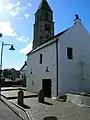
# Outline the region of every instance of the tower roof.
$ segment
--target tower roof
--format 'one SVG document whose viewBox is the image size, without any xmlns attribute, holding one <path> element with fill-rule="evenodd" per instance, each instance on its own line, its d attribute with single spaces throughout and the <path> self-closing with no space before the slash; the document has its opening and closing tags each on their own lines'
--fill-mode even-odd
<svg viewBox="0 0 90 120">
<path fill-rule="evenodd" d="M 47 1 L 48 0 L 42 0 L 37 10 L 37 11 L 41 9 L 42 9 L 53 12 L 50 7 Z"/>
</svg>

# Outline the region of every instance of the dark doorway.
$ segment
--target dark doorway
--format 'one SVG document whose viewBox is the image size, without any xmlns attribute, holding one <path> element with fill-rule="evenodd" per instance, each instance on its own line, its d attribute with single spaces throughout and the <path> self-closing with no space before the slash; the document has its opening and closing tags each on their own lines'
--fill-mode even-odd
<svg viewBox="0 0 90 120">
<path fill-rule="evenodd" d="M 44 93 L 45 97 L 47 97 L 51 98 L 51 86 L 52 84 L 51 79 L 43 79 L 42 82 L 42 89 L 44 89 Z"/>
</svg>

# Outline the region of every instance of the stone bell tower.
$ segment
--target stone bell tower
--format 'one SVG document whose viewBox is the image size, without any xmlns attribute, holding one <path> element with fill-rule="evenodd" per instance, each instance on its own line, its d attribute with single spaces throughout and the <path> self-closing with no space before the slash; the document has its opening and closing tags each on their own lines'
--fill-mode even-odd
<svg viewBox="0 0 90 120">
<path fill-rule="evenodd" d="M 54 27 L 53 16 L 53 12 L 50 7 L 47 1 L 46 0 L 42 0 L 40 4 L 36 13 L 35 12 L 35 17 L 34 32 L 33 47 L 33 49 L 42 44 L 48 41 L 48 37 L 49 38 L 54 36 Z"/>
</svg>

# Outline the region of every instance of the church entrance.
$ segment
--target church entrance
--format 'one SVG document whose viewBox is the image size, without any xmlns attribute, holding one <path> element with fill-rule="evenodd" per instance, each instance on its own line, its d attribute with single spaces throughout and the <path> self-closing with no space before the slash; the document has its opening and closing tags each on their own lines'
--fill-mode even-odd
<svg viewBox="0 0 90 120">
<path fill-rule="evenodd" d="M 42 89 L 44 89 L 45 98 L 46 97 L 52 98 L 51 97 L 51 89 L 52 83 L 51 79 L 43 79 L 42 82 Z"/>
</svg>

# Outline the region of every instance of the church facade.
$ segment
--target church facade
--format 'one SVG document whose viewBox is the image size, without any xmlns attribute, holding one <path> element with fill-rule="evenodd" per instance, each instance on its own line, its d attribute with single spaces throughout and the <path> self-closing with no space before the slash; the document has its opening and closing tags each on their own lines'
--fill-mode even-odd
<svg viewBox="0 0 90 120">
<path fill-rule="evenodd" d="M 85 91 L 90 92 L 90 71 L 89 73 L 90 65 L 90 52 L 89 48 L 90 40 L 90 36 L 86 29 L 84 27 L 78 15 L 76 15 L 73 26 L 63 31 L 56 35 L 54 35 L 54 27 L 53 16 L 53 12 L 50 7 L 46 0 L 42 0 L 37 11 L 35 15 L 34 34 L 33 44 L 33 48 L 27 55 L 27 87 L 28 91 L 38 92 L 42 89 L 44 89 L 46 98 L 47 97 L 55 97 L 64 95 L 68 92 L 70 91 L 74 91 L 85 92 Z"/>
</svg>

